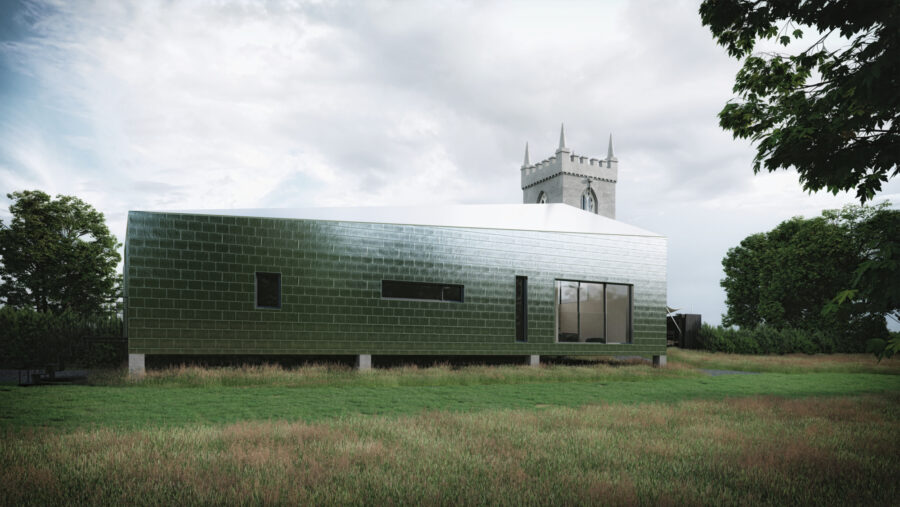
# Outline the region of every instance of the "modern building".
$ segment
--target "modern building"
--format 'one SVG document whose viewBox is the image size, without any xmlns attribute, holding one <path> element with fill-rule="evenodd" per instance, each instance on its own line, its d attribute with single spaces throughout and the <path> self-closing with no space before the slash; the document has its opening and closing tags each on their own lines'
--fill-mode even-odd
<svg viewBox="0 0 900 507">
<path fill-rule="evenodd" d="M 603 200 L 597 208 L 584 210 L 561 203 L 510 205 L 185 211 L 181 212 L 129 211 L 125 251 L 125 302 L 130 370 L 142 373 L 146 355 L 355 355 L 361 368 L 370 367 L 372 355 L 487 355 L 520 356 L 537 365 L 540 356 L 631 355 L 653 357 L 656 364 L 666 364 L 666 238 L 603 216 Z M 600 183 L 615 185 L 615 169 L 610 156 L 604 169 L 592 161 L 588 166 L 613 177 Z M 555 164 L 570 168 L 568 152 L 558 150 Z M 573 176 L 568 169 L 554 176 L 564 186 Z"/>
</svg>

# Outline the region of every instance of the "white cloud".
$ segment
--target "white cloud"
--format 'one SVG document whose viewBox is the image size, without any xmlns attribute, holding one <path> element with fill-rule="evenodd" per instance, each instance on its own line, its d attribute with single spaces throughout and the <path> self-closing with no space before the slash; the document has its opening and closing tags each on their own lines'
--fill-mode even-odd
<svg viewBox="0 0 900 507">
<path fill-rule="evenodd" d="M 570 147 L 585 155 L 605 155 L 607 135 L 613 132 L 620 161 L 619 218 L 670 236 L 670 303 L 691 306 L 713 322 L 724 309 L 718 282 L 722 254 L 740 239 L 798 213 L 811 215 L 852 200 L 852 196 L 804 195 L 792 173 L 752 176 L 752 148 L 718 129 L 716 114 L 729 98 L 738 63 L 729 59 L 700 24 L 695 1 L 603 2 L 293 2 L 287 3 L 169 2 L 147 1 L 132 3 L 51 1 L 27 4 L 33 21 L 26 37 L 1 42 L 0 61 L 28 85 L 1 95 L 3 110 L 15 113 L 0 119 L 0 181 L 4 192 L 27 188 L 79 195 L 105 213 L 116 236 L 124 238 L 126 210 L 288 206 L 519 202 L 519 170 L 524 142 L 529 140 L 533 159 L 544 158 L 555 150 L 559 121 L 567 123 Z M 885 193 L 900 193 L 894 182 Z"/>
</svg>

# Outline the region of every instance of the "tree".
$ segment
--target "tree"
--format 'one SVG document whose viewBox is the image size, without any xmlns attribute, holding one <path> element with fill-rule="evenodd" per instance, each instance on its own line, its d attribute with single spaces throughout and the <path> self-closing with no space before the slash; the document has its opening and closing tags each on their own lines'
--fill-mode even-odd
<svg viewBox="0 0 900 507">
<path fill-rule="evenodd" d="M 885 206 L 873 213 L 862 222 L 856 232 L 861 252 L 861 261 L 854 273 L 851 290 L 856 291 L 853 297 L 864 302 L 875 312 L 883 314 L 900 324 L 900 210 L 890 209 Z"/>
<path fill-rule="evenodd" d="M 7 226 L 0 220 L 0 303 L 13 308 L 30 308 L 42 312 L 60 313 L 67 310 L 83 315 L 99 314 L 113 307 L 118 299 L 120 278 L 117 274 L 117 265 L 121 258 L 117 250 L 120 245 L 109 231 L 102 215 L 91 206 L 76 197 L 59 195 L 54 199 L 42 191 L 23 191 L 6 195 L 13 201 L 9 208 L 12 215 L 11 223 Z"/>
<path fill-rule="evenodd" d="M 889 209 L 887 201 L 874 208 L 867 208 L 871 211 L 861 218 L 853 209 L 845 208 L 839 212 L 832 212 L 835 220 L 857 226 L 851 228 L 861 254 L 861 260 L 853 274 L 850 288 L 840 291 L 823 309 L 823 317 L 839 311 L 842 305 L 861 303 L 875 313 L 882 314 L 900 325 L 900 241 L 900 210 Z M 900 341 L 896 336 L 888 340 L 874 338 L 868 342 L 868 349 L 880 358 L 900 354 Z"/>
<path fill-rule="evenodd" d="M 750 328 L 763 324 L 779 328 L 790 327 L 813 328 L 823 305 L 840 290 L 849 285 L 856 258 L 843 229 L 821 217 L 808 220 L 797 217 L 782 223 L 771 231 L 746 238 L 739 247 L 729 250 L 722 263 L 726 277 L 720 283 L 726 291 L 727 314 L 724 319 L 724 324 Z"/>
<path fill-rule="evenodd" d="M 723 317 L 723 324 L 727 326 L 754 327 L 763 321 L 758 310 L 760 295 L 760 284 L 758 280 L 761 272 L 761 264 L 765 261 L 768 242 L 765 234 L 754 234 L 744 239 L 739 246 L 730 249 L 722 262 L 726 278 L 721 281 L 721 286 L 726 290 L 726 300 L 727 312 Z"/>
<path fill-rule="evenodd" d="M 726 292 L 727 313 L 723 317 L 723 324 L 749 328 L 764 325 L 779 329 L 795 328 L 830 333 L 843 342 L 837 345 L 844 350 L 863 350 L 866 340 L 883 337 L 886 333 L 884 318 L 894 303 L 884 295 L 893 293 L 897 272 L 889 273 L 883 265 L 872 277 L 872 285 L 829 312 L 823 312 L 836 295 L 854 284 L 857 271 L 867 262 L 885 256 L 874 247 L 895 240 L 881 237 L 891 219 L 896 221 L 896 210 L 889 210 L 887 203 L 874 207 L 849 206 L 837 211 L 825 211 L 821 217 L 806 219 L 798 217 L 783 222 L 771 231 L 749 236 L 736 247 L 729 250 L 723 261 L 725 277 L 720 283 Z"/>
<path fill-rule="evenodd" d="M 900 174 L 900 4 L 897 0 L 775 0 L 761 1 L 739 0 L 704 0 L 700 8 L 702 22 L 732 57 L 745 59 L 736 77 L 734 91 L 741 98 L 729 102 L 719 114 L 720 125 L 738 138 L 751 139 L 757 146 L 753 171 L 797 168 L 803 188 L 811 192 L 826 189 L 834 193 L 855 189 L 861 203 L 871 200 L 887 179 Z M 785 46 L 803 37 L 804 30 L 816 32 L 816 42 L 795 54 L 753 52 L 761 39 L 773 39 Z"/>
</svg>

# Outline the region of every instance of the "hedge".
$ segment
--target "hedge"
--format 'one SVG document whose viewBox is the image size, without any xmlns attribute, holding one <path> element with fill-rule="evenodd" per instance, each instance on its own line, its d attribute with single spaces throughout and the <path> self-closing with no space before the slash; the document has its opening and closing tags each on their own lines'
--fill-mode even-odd
<svg viewBox="0 0 900 507">
<path fill-rule="evenodd" d="M 86 367 L 107 366 L 116 366 L 125 358 L 125 343 L 122 319 L 116 315 L 87 317 L 68 312 L 57 314 L 24 309 L 1 307 L 0 312 L 0 362 L 4 368 L 43 368 L 51 365 L 57 369 L 63 369 L 68 365 L 77 365 Z"/>
<path fill-rule="evenodd" d="M 714 327 L 704 323 L 701 327 L 699 339 L 702 348 L 709 351 L 745 354 L 829 353 L 842 352 L 865 352 L 865 342 L 854 339 L 845 339 L 836 333 L 828 333 L 823 331 L 792 328 L 777 329 L 769 326 L 759 326 L 755 328 L 745 329 L 726 328 L 719 326 Z"/>
</svg>

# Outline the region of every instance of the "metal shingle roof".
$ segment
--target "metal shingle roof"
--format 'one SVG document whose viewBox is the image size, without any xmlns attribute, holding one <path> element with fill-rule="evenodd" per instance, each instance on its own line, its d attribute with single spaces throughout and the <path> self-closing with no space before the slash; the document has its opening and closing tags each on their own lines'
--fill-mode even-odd
<svg viewBox="0 0 900 507">
<path fill-rule="evenodd" d="M 659 234 L 563 204 L 549 204 L 444 205 L 409 207 L 363 207 L 246 209 L 158 211 L 164 213 L 317 220 L 453 227 L 543 231 L 633 236 L 663 237 Z"/>
</svg>

